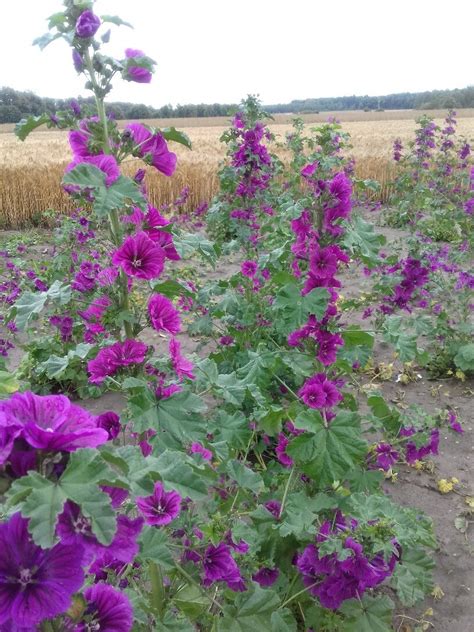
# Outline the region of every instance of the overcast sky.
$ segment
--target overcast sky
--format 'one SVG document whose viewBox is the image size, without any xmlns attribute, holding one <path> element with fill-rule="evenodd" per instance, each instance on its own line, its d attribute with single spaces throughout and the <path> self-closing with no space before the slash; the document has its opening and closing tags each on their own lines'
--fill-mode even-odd
<svg viewBox="0 0 474 632">
<path fill-rule="evenodd" d="M 144 103 L 155 106 L 182 103 L 238 102 L 249 93 L 258 93 L 265 104 L 288 102 L 293 99 L 358 94 L 381 95 L 389 93 L 463 87 L 474 83 L 473 48 L 474 0 L 439 1 L 431 0 L 257 0 L 97 0 L 96 14 L 117 14 L 134 25 L 134 31 L 125 27 L 115 28 L 109 46 L 110 53 L 122 56 L 124 47 L 140 48 L 159 63 L 151 85 L 140 85 L 116 80 L 110 99 Z M 22 90 L 31 90 L 41 96 L 66 97 L 87 93 L 72 67 L 70 50 L 64 41 L 52 43 L 43 53 L 31 44 L 33 39 L 46 31 L 46 17 L 62 8 L 61 0 L 1 0 L 0 39 L 0 84 Z"/>
</svg>

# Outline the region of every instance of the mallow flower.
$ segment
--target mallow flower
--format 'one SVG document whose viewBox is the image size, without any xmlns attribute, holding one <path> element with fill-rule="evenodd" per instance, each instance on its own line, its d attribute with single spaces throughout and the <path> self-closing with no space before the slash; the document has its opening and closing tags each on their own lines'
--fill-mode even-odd
<svg viewBox="0 0 474 632">
<path fill-rule="evenodd" d="M 174 153 L 169 151 L 166 141 L 160 133 L 153 133 L 143 125 L 139 123 L 132 123 L 126 126 L 126 131 L 129 131 L 136 146 L 134 151 L 134 155 L 138 156 L 153 166 L 163 174 L 169 176 L 173 174 L 176 168 L 177 157 Z"/>
<path fill-rule="evenodd" d="M 77 20 L 76 25 L 75 32 L 77 37 L 82 38 L 88 38 L 93 37 L 99 28 L 101 23 L 99 17 L 94 14 L 91 10 L 85 10 L 81 14 Z"/>
<path fill-rule="evenodd" d="M 159 277 L 164 270 L 165 254 L 162 248 L 156 244 L 143 232 L 140 232 L 135 235 L 127 237 L 120 248 L 115 251 L 112 256 L 112 263 L 121 266 L 127 275 L 134 276 L 141 279 L 150 280 Z"/>
<path fill-rule="evenodd" d="M 148 306 L 148 311 L 151 323 L 153 327 L 156 331 L 164 331 L 173 335 L 177 334 L 181 328 L 181 324 L 179 312 L 174 307 L 171 301 L 164 295 L 157 293 L 151 297 Z"/>
<path fill-rule="evenodd" d="M 137 497 L 136 502 L 138 509 L 145 519 L 146 523 L 153 526 L 163 526 L 169 524 L 179 515 L 181 507 L 181 496 L 175 491 L 165 491 L 161 482 L 155 482 L 154 491 L 152 495 L 145 497 Z"/>
<path fill-rule="evenodd" d="M 125 68 L 122 74 L 123 78 L 126 80 L 139 83 L 150 83 L 152 78 L 152 72 L 148 66 L 153 62 L 140 50 L 127 48 L 125 51 L 126 62 L 125 60 Z"/>
<path fill-rule="evenodd" d="M 41 622 L 63 613 L 70 607 L 73 594 L 81 588 L 84 580 L 84 574 L 81 566 L 83 551 L 81 547 L 65 545 L 60 543 L 49 549 L 42 549 L 33 542 L 28 530 L 28 521 L 22 517 L 20 513 L 16 513 L 8 521 L 0 525 L 0 625 L 12 626 L 6 629 L 13 630 L 15 625 L 30 630 L 37 629 Z"/>
<path fill-rule="evenodd" d="M 0 402 L 0 437 L 8 437 L 0 441 L 4 448 L 0 453 L 4 462 L 9 456 L 13 447 L 13 442 L 17 437 L 25 440 L 31 447 L 47 451 L 62 451 L 71 452 L 83 447 L 96 447 L 106 442 L 108 438 L 108 433 L 97 425 L 97 420 L 87 411 L 71 403 L 69 399 L 62 395 L 39 396 L 31 392 L 13 394 L 10 399 Z"/>
<path fill-rule="evenodd" d="M 80 621 L 74 628 L 74 632 L 88 632 L 94 630 L 105 632 L 130 632 L 133 624 L 133 610 L 128 597 L 123 593 L 117 589 L 107 584 L 102 583 L 98 583 L 87 588 L 84 592 L 84 596 L 86 603 L 86 607 Z"/>
</svg>

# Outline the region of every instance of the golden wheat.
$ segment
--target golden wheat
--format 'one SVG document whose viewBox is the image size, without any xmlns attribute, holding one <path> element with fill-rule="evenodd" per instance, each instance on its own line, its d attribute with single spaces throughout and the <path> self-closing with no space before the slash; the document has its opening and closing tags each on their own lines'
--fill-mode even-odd
<svg viewBox="0 0 474 632">
<path fill-rule="evenodd" d="M 47 209 L 70 211 L 74 206 L 62 190 L 60 184 L 63 171 L 70 157 L 67 133 L 54 130 L 41 129 L 31 134 L 23 144 L 14 136 L 11 125 L 0 125 L 0 224 L 4 227 L 17 227 L 41 221 L 43 212 Z M 192 152 L 182 146 L 172 147 L 178 155 L 178 167 L 172 178 L 166 178 L 151 168 L 147 169 L 146 183 L 151 203 L 158 206 L 171 202 L 185 186 L 190 188 L 186 210 L 192 210 L 200 203 L 210 200 L 218 188 L 217 170 L 225 151 L 218 139 L 230 122 L 222 116 L 208 119 L 172 119 L 145 121 L 149 124 L 164 127 L 174 125 L 189 135 L 193 143 Z M 419 112 L 403 110 L 388 112 L 342 112 L 333 114 L 341 121 L 343 129 L 351 134 L 352 154 L 356 161 L 356 175 L 361 178 L 377 179 L 381 184 L 380 199 L 385 200 L 389 192 L 394 170 L 391 155 L 393 140 L 398 137 L 405 143 L 412 138 Z M 278 142 L 291 130 L 292 115 L 276 115 L 270 126 Z M 458 129 L 460 134 L 471 139 L 474 135 L 474 109 L 460 111 Z M 328 119 L 329 113 L 302 115 L 303 119 L 308 128 Z M 132 160 L 124 165 L 125 174 L 131 175 L 139 165 L 138 161 Z M 444 111 L 431 111 L 430 116 L 443 117 Z"/>
</svg>

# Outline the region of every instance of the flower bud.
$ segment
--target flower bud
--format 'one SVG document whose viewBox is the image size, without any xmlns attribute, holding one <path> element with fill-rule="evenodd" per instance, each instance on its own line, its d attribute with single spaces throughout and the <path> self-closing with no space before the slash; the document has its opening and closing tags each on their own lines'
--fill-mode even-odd
<svg viewBox="0 0 474 632">
<path fill-rule="evenodd" d="M 85 10 L 79 17 L 76 23 L 76 35 L 81 38 L 90 38 L 94 36 L 101 24 L 100 19 L 90 10 Z"/>
</svg>

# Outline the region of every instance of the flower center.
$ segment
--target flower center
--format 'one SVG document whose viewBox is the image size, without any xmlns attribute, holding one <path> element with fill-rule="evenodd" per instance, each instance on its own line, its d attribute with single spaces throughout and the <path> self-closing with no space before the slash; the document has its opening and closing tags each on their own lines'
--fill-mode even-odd
<svg viewBox="0 0 474 632">
<path fill-rule="evenodd" d="M 73 523 L 74 529 L 76 533 L 87 534 L 91 533 L 90 532 L 90 524 L 88 520 L 88 519 L 81 515 L 79 515 L 77 519 Z"/>
<path fill-rule="evenodd" d="M 21 586 L 23 591 L 29 584 L 34 583 L 33 577 L 35 570 L 26 568 L 21 568 L 17 581 Z"/>
<path fill-rule="evenodd" d="M 142 260 L 140 259 L 135 259 L 132 261 L 132 265 L 136 268 L 141 267 L 142 265 Z"/>
</svg>

